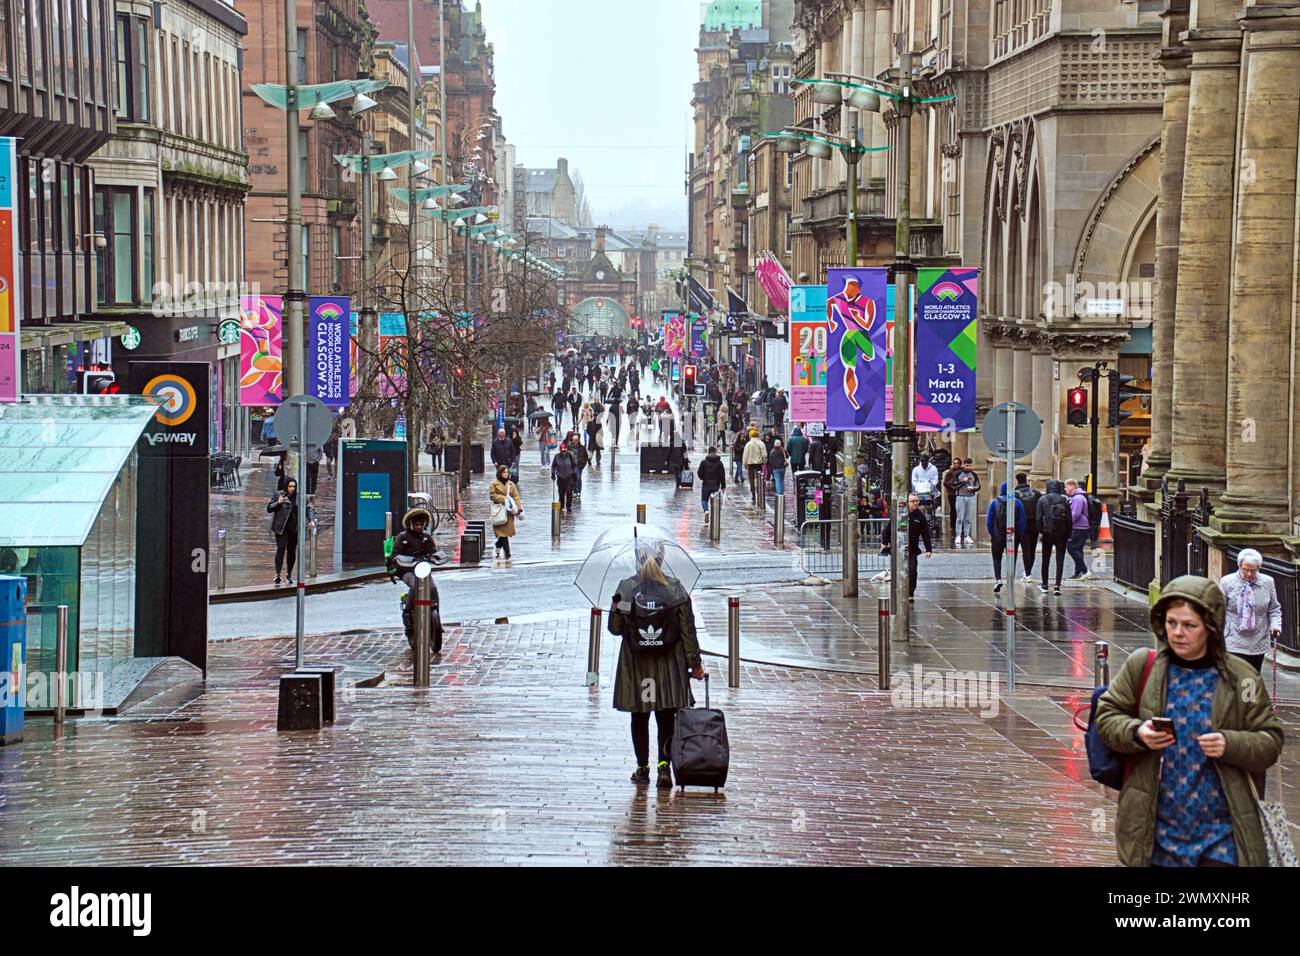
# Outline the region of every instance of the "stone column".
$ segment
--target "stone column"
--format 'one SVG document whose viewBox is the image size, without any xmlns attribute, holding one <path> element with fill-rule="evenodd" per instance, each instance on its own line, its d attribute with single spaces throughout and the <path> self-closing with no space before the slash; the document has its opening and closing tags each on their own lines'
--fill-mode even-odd
<svg viewBox="0 0 1300 956">
<path fill-rule="evenodd" d="M 871 63 L 872 76 L 877 76 L 891 67 L 895 61 L 892 30 L 892 0 L 879 0 L 874 12 L 874 53 Z M 886 180 L 890 151 L 883 150 L 870 154 L 870 179 L 882 183 Z M 882 113 L 874 113 L 871 120 L 872 130 L 872 145 L 878 147 L 887 145 L 889 140 Z M 886 99 L 882 97 L 882 109 L 886 108 Z"/>
<path fill-rule="evenodd" d="M 994 342 L 994 381 L 993 402 L 994 406 L 1012 400 L 1012 386 L 1014 375 L 1014 350 L 1010 342 L 1004 337 L 998 337 Z"/>
<path fill-rule="evenodd" d="M 1042 481 L 1053 477 L 1053 436 L 1059 432 L 1059 426 L 1056 420 L 1059 404 L 1056 400 L 1052 371 L 1052 360 L 1050 338 L 1039 333 L 1033 340 L 1031 356 L 1031 404 L 1043 424 L 1043 436 L 1031 459 L 1031 479 Z"/>
<path fill-rule="evenodd" d="M 1226 461 L 1224 438 L 1228 356 L 1229 267 L 1231 256 L 1238 78 L 1241 40 L 1239 34 L 1208 30 L 1188 32 L 1185 43 L 1191 52 L 1189 105 L 1183 185 L 1175 324 L 1171 478 L 1186 478 L 1189 487 L 1223 488 Z"/>
<path fill-rule="evenodd" d="M 1300 8 L 1249 7 L 1240 21 L 1245 32 L 1245 89 L 1232 269 L 1227 396 L 1227 488 L 1213 525 L 1227 534 L 1288 534 L 1288 457 L 1284 452 L 1291 438 L 1283 398 L 1291 395 L 1291 356 L 1285 344 L 1291 341 L 1296 255 L 1297 146 L 1300 135 Z"/>
<path fill-rule="evenodd" d="M 1174 330 L 1179 254 L 1180 220 L 1188 113 L 1190 56 L 1179 46 L 1165 49 L 1159 58 L 1164 71 L 1164 96 L 1162 124 L 1160 189 L 1157 207 L 1156 234 L 1156 283 L 1152 327 L 1152 377 L 1151 454 L 1144 464 L 1146 484 L 1149 489 L 1158 489 L 1160 478 L 1171 465 L 1174 356 Z"/>
</svg>

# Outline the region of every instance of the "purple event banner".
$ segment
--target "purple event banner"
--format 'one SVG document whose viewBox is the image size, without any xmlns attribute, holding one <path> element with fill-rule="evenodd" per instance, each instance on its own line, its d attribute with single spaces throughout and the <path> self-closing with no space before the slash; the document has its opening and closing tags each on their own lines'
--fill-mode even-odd
<svg viewBox="0 0 1300 956">
<path fill-rule="evenodd" d="M 977 325 L 979 269 L 960 267 L 951 269 L 927 268 L 918 270 L 916 290 L 914 418 L 919 431 L 938 431 L 949 425 L 960 432 L 976 428 Z"/>
<path fill-rule="evenodd" d="M 692 359 L 703 359 L 707 354 L 707 346 L 706 337 L 708 322 L 706 318 L 693 314 L 691 319 L 689 353 Z"/>
<path fill-rule="evenodd" d="M 827 288 L 827 333 L 826 426 L 828 430 L 859 431 L 885 430 L 886 425 L 886 357 L 887 345 L 886 320 L 887 272 L 883 267 L 829 268 Z"/>
<path fill-rule="evenodd" d="M 307 393 L 329 407 L 346 407 L 350 400 L 350 374 L 349 337 L 350 297 L 314 297 L 309 298 L 309 353 L 308 357 L 309 377 Z"/>
</svg>

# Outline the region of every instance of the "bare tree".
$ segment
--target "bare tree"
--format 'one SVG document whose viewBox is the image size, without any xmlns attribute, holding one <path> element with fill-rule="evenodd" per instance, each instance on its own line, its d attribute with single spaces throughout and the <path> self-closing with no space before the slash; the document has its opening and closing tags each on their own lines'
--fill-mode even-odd
<svg viewBox="0 0 1300 956">
<path fill-rule="evenodd" d="M 575 193 L 575 226 L 592 226 L 592 221 L 589 200 L 581 173 L 575 168 L 572 180 Z"/>
</svg>

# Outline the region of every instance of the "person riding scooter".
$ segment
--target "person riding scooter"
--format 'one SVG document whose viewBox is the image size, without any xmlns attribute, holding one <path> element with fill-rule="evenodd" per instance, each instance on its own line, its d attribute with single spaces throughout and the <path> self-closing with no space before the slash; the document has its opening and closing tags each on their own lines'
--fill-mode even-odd
<svg viewBox="0 0 1300 956">
<path fill-rule="evenodd" d="M 416 582 L 414 570 L 419 562 L 442 563 L 432 536 L 426 530 L 432 522 L 428 509 L 417 507 L 409 510 L 403 518 L 403 530 L 394 538 L 391 562 L 388 569 L 392 580 L 396 581 L 398 574 L 411 591 L 401 597 L 403 623 L 409 644 L 414 648 L 414 622 L 410 607 Z M 442 650 L 442 629 L 439 611 L 439 598 L 436 586 L 430 579 L 431 620 L 430 635 L 430 652 L 436 654 Z"/>
</svg>

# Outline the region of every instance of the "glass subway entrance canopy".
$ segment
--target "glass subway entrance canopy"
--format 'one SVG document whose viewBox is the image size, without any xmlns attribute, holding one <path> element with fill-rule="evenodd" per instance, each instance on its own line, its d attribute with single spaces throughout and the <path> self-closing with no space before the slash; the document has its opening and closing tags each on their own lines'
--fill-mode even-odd
<svg viewBox="0 0 1300 956">
<path fill-rule="evenodd" d="M 572 309 L 568 334 L 569 338 L 580 337 L 606 337 L 613 338 L 631 336 L 630 316 L 620 303 L 610 298 L 593 297 L 582 300 Z"/>
<path fill-rule="evenodd" d="M 14 404 L 0 405 L 0 574 L 19 574 L 27 578 L 28 672 L 53 671 L 56 609 L 61 603 L 69 606 L 68 670 L 103 670 L 134 655 L 136 568 L 138 441 L 157 410 L 157 402 L 138 396 L 29 396 Z"/>
</svg>

